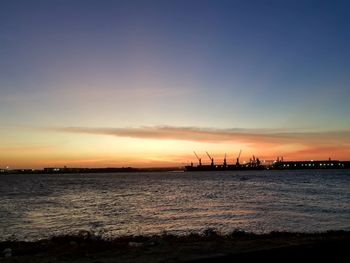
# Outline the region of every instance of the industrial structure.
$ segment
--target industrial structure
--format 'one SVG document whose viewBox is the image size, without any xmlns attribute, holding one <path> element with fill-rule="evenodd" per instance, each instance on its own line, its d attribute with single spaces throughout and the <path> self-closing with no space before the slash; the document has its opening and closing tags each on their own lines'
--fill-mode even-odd
<svg viewBox="0 0 350 263">
<path fill-rule="evenodd" d="M 207 151 L 206 153 L 210 160 L 210 164 L 202 164 L 202 160 L 195 151 L 194 153 L 198 161 L 198 165 L 194 166 L 192 162 L 191 165 L 185 166 L 185 171 L 214 171 L 237 170 L 289 170 L 312 169 L 350 169 L 350 161 L 331 160 L 331 157 L 327 160 L 295 161 L 284 161 L 284 157 L 279 157 L 275 160 L 265 161 L 262 162 L 258 157 L 252 156 L 248 162 L 240 163 L 240 159 L 242 151 L 241 149 L 236 159 L 236 164 L 231 164 L 227 163 L 226 152 L 222 163 L 218 164 L 215 164 L 214 159 Z"/>
</svg>

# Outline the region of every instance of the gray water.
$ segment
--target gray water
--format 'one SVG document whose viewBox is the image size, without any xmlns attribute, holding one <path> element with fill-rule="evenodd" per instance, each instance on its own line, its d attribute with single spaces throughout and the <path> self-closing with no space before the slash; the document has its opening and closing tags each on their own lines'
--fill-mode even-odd
<svg viewBox="0 0 350 263">
<path fill-rule="evenodd" d="M 26 175 L 0 175 L 0 240 L 16 239 L 21 240 L 33 240 L 50 237 L 55 235 L 76 233 L 81 230 L 88 230 L 107 238 L 127 235 L 171 233 L 176 234 L 184 234 L 192 232 L 200 232 L 207 228 L 213 228 L 224 233 L 238 229 L 251 232 L 260 233 L 275 231 L 314 232 L 330 230 L 350 230 L 350 170 L 314 170 L 310 171 L 191 172 L 128 173 L 104 174 Z"/>
</svg>

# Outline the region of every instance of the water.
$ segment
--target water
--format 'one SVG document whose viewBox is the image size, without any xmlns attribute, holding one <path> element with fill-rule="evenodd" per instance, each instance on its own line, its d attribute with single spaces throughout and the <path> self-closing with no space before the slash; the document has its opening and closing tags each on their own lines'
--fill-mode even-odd
<svg viewBox="0 0 350 263">
<path fill-rule="evenodd" d="M 307 171 L 191 172 L 170 172 L 150 173 L 94 174 L 38 175 L 0 175 L 0 240 L 14 239 L 21 240 L 34 240 L 62 234 L 75 233 L 83 229 L 95 232 L 106 238 L 127 235 L 172 233 L 181 234 L 192 232 L 200 232 L 207 228 L 214 228 L 224 233 L 237 229 L 258 233 L 274 231 L 287 231 L 310 232 L 332 230 L 350 230 L 350 170 Z"/>
</svg>

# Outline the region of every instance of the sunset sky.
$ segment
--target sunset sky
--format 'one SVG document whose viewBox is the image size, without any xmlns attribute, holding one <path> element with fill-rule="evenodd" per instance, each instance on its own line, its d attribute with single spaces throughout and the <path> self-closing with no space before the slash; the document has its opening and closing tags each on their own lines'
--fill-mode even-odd
<svg viewBox="0 0 350 263">
<path fill-rule="evenodd" d="M 226 154 L 232 164 L 241 148 L 243 161 L 254 155 L 269 160 L 281 156 L 288 160 L 350 159 L 350 1 L 275 0 L 210 1 L 200 0 L 157 1 L 59 0 L 37 1 L 1 0 L 0 8 L 0 168 L 34 168 L 67 166 L 78 167 L 134 166 L 138 167 L 179 166 L 195 161 L 194 150 L 207 162 L 206 150 L 220 163 Z"/>
</svg>

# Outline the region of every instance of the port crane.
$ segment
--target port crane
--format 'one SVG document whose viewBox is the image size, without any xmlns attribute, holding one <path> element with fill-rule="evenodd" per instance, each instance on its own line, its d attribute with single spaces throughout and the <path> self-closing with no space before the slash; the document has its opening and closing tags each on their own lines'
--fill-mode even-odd
<svg viewBox="0 0 350 263">
<path fill-rule="evenodd" d="M 211 161 L 211 166 L 214 166 L 214 158 L 211 157 L 207 151 L 206 153 L 207 155 Z"/>
<path fill-rule="evenodd" d="M 200 159 L 194 150 L 194 153 L 199 162 L 199 166 L 201 166 L 202 165 L 201 158 Z"/>
<path fill-rule="evenodd" d="M 241 149 L 239 153 L 239 154 L 236 160 L 236 166 L 239 166 L 240 165 L 239 161 L 242 151 Z"/>
<path fill-rule="evenodd" d="M 254 154 L 253 157 L 252 155 L 253 159 L 250 159 L 250 165 L 256 167 L 260 166 L 261 162 L 259 158 L 257 156 L 256 158 Z"/>
</svg>

